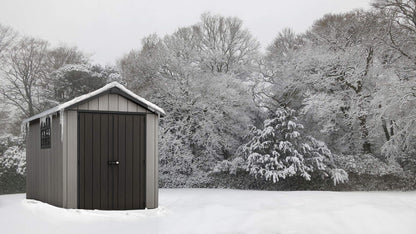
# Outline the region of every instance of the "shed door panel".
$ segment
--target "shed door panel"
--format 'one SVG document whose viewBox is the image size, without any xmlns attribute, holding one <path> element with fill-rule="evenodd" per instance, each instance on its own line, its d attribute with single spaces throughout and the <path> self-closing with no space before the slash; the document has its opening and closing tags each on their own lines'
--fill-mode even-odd
<svg viewBox="0 0 416 234">
<path fill-rule="evenodd" d="M 145 208 L 145 136 L 145 116 L 128 114 L 92 113 L 81 112 L 79 115 L 79 178 L 79 208 L 92 209 L 138 209 Z"/>
</svg>

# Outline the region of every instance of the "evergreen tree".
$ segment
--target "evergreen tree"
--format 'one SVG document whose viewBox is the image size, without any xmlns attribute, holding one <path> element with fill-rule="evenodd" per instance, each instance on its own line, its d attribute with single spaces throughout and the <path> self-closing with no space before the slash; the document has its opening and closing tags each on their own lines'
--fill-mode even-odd
<svg viewBox="0 0 416 234">
<path fill-rule="evenodd" d="M 312 173 L 317 173 L 325 177 L 330 176 L 333 180 L 335 184 L 344 182 L 348 180 L 348 175 L 344 170 L 335 168 L 332 158 L 332 154 L 324 142 L 318 140 L 310 136 L 302 136 L 303 125 L 298 123 L 294 110 L 287 108 L 279 108 L 272 116 L 272 118 L 264 120 L 264 129 L 252 128 L 253 138 L 243 147 L 246 158 L 245 169 L 251 174 L 255 176 L 276 182 L 291 176 L 300 176 L 310 181 Z M 237 160 L 241 163 L 241 158 Z"/>
</svg>

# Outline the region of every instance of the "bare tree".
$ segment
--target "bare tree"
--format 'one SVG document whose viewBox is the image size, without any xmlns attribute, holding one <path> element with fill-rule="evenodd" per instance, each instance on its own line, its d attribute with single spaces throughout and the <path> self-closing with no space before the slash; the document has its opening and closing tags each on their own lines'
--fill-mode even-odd
<svg viewBox="0 0 416 234">
<path fill-rule="evenodd" d="M 0 23 L 0 63 L 3 57 L 4 59 L 5 54 L 10 48 L 15 40 L 18 34 L 9 27 L 3 26 Z"/>
<path fill-rule="evenodd" d="M 0 24 L 0 68 L 4 67 L 5 65 L 4 63 L 7 52 L 9 51 L 15 41 L 16 37 L 17 37 L 17 33 L 10 28 L 11 27 L 4 26 Z M 6 104 L 4 103 L 2 97 L 0 100 L 2 102 L 3 108 L 0 109 L 0 125 L 1 129 L 6 129 L 6 125 L 7 121 L 4 121 L 8 118 L 9 114 L 4 107 Z M 0 72 L 0 84 L 4 82 L 3 76 Z"/>
<path fill-rule="evenodd" d="M 6 66 L 2 67 L 2 69 L 5 75 L 6 84 L 2 85 L 2 93 L 8 102 L 20 109 L 25 116 L 30 116 L 41 110 L 39 96 L 38 83 L 47 75 L 47 65 L 46 61 L 47 57 L 47 50 L 48 42 L 28 37 L 24 37 L 15 44 L 6 58 Z"/>
<path fill-rule="evenodd" d="M 416 0 L 375 0 L 372 5 L 377 8 L 382 10 L 386 12 L 385 16 L 389 19 L 389 23 L 387 33 L 388 37 L 387 44 L 392 48 L 399 52 L 403 56 L 410 59 L 413 64 L 416 64 Z"/>
<path fill-rule="evenodd" d="M 88 56 L 86 55 L 76 47 L 59 46 L 59 47 L 51 49 L 48 53 L 48 64 L 49 62 L 51 70 L 56 70 L 64 66 L 64 65 L 73 64 L 86 64 L 90 61 L 89 60 Z"/>
<path fill-rule="evenodd" d="M 302 36 L 298 35 L 297 36 L 293 30 L 289 28 L 284 28 L 273 41 L 272 44 L 267 47 L 267 54 L 271 54 L 275 57 L 279 57 L 281 58 L 289 56 L 290 52 L 296 50 L 300 48 L 304 45 L 304 41 L 302 40 Z"/>
<path fill-rule="evenodd" d="M 198 27 L 194 27 L 194 31 L 200 34 L 201 42 L 201 48 L 203 52 L 202 62 L 211 71 L 227 73 L 236 69 L 241 66 L 247 66 L 253 61 L 253 57 L 258 53 L 259 44 L 252 36 L 248 30 L 243 28 L 242 20 L 235 17 L 225 17 L 206 13 L 201 16 L 201 22 Z"/>
</svg>

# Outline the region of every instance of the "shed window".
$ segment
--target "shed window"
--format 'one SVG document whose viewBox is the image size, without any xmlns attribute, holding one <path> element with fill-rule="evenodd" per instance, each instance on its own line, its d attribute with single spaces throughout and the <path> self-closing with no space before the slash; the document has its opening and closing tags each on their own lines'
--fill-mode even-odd
<svg viewBox="0 0 416 234">
<path fill-rule="evenodd" d="M 43 149 L 50 148 L 51 146 L 51 128 L 50 117 L 46 117 L 44 121 L 41 121 L 41 148 Z"/>
</svg>

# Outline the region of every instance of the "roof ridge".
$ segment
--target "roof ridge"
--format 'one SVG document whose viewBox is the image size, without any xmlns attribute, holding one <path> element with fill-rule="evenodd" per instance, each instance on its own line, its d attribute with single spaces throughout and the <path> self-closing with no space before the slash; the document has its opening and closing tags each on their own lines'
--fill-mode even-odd
<svg viewBox="0 0 416 234">
<path fill-rule="evenodd" d="M 28 118 L 24 119 L 22 123 L 27 123 L 31 121 L 60 111 L 64 111 L 67 108 L 87 99 L 91 98 L 101 93 L 109 90 L 112 88 L 116 87 L 127 94 L 133 98 L 137 101 L 146 105 L 146 109 L 158 114 L 165 115 L 165 111 L 163 109 L 147 100 L 139 96 L 125 87 L 119 83 L 115 81 L 113 81 L 98 89 L 89 93 L 76 97 L 71 100 L 37 114 Z"/>
</svg>

